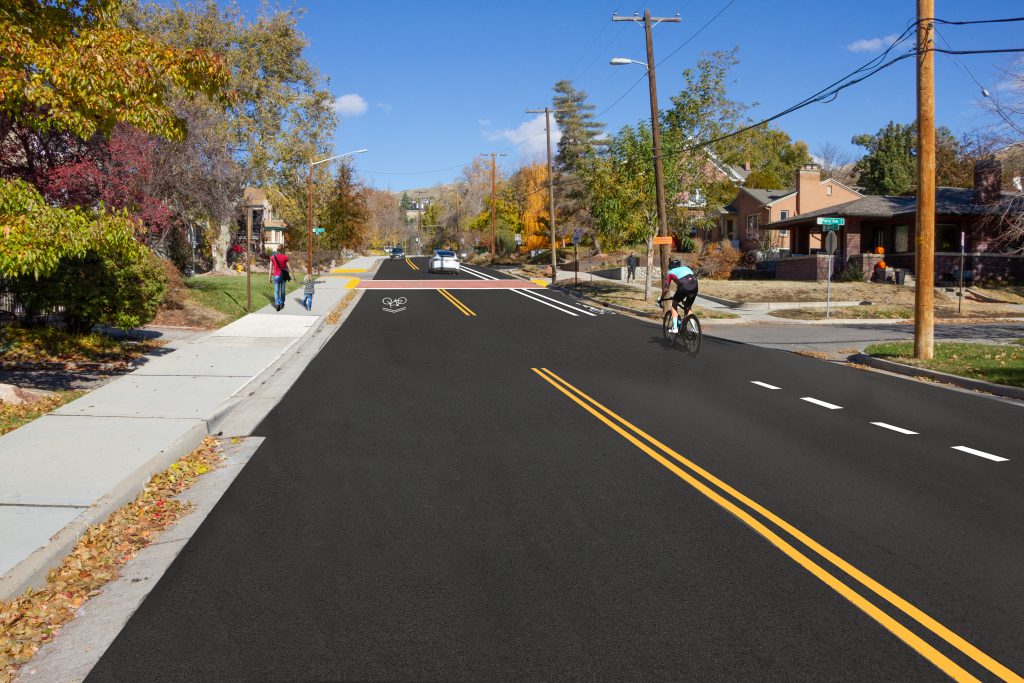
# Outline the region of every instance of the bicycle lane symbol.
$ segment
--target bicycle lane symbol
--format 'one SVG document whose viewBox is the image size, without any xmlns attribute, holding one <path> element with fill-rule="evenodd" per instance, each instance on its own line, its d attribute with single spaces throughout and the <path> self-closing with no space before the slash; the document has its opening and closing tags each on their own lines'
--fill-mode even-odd
<svg viewBox="0 0 1024 683">
<path fill-rule="evenodd" d="M 386 297 L 381 300 L 384 306 L 382 310 L 386 312 L 393 313 L 404 311 L 407 301 L 407 297 L 390 298 L 392 297 Z"/>
</svg>

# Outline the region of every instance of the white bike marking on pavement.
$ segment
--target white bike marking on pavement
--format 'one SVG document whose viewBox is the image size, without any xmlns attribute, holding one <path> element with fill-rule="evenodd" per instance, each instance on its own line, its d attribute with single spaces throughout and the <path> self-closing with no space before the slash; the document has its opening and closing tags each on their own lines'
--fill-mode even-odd
<svg viewBox="0 0 1024 683">
<path fill-rule="evenodd" d="M 871 424 L 876 426 L 907 435 L 917 435 L 918 433 L 910 430 L 882 422 L 871 422 Z"/>
<path fill-rule="evenodd" d="M 998 462 L 1008 461 L 1008 458 L 1001 457 L 965 446 L 954 446 L 953 449 Z"/>
<path fill-rule="evenodd" d="M 827 408 L 831 410 L 842 409 L 842 406 L 835 405 L 812 397 L 802 397 L 801 400 L 808 402 Z"/>
<path fill-rule="evenodd" d="M 768 389 L 773 390 L 780 390 L 781 388 L 764 382 L 758 381 L 751 381 L 752 384 Z"/>
<path fill-rule="evenodd" d="M 592 317 L 596 317 L 595 313 L 570 305 L 532 291 L 518 290 L 509 290 L 515 293 L 543 304 L 574 317 L 578 317 L 578 312 Z M 463 266 L 462 270 L 472 275 L 481 279 L 494 280 L 498 280 L 499 278 Z"/>
</svg>

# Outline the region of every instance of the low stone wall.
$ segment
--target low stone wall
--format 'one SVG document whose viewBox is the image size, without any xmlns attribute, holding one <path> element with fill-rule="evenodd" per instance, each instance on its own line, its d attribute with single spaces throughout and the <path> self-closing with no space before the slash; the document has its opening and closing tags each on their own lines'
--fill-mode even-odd
<svg viewBox="0 0 1024 683">
<path fill-rule="evenodd" d="M 975 281 L 1024 281 L 1024 255 L 1006 254 L 994 254 L 979 252 L 965 254 L 964 270 L 971 273 Z M 960 270 L 960 254 L 952 252 L 937 252 L 935 258 L 935 274 L 936 282 L 950 281 Z M 914 271 L 915 266 L 914 253 L 902 253 L 889 256 L 885 259 L 889 265 Z"/>
<path fill-rule="evenodd" d="M 790 257 L 777 260 L 775 270 L 777 280 L 809 280 L 823 281 L 827 279 L 828 269 L 828 259 L 826 255 L 811 255 Z"/>
</svg>

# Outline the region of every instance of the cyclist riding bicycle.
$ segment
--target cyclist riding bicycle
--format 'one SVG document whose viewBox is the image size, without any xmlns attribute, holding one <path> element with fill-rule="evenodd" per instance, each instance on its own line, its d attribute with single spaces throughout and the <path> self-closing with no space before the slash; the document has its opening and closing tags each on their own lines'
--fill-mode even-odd
<svg viewBox="0 0 1024 683">
<path fill-rule="evenodd" d="M 672 298 L 672 332 L 679 332 L 679 315 L 677 307 L 682 304 L 684 311 L 684 316 L 689 314 L 696 298 L 698 291 L 698 279 L 691 268 L 681 265 L 680 261 L 673 259 L 669 262 L 670 268 L 667 275 L 661 297 L 662 300 L 666 299 L 673 281 L 676 285 L 676 290 Z"/>
</svg>

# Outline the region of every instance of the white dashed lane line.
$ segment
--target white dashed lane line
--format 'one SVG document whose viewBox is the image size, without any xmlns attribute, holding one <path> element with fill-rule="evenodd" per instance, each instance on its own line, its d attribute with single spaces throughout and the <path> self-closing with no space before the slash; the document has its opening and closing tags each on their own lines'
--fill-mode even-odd
<svg viewBox="0 0 1024 683">
<path fill-rule="evenodd" d="M 1009 460 L 1009 459 L 965 446 L 953 446 L 952 449 L 956 450 L 997 462 L 1004 462 Z M 918 435 L 920 433 L 884 422 L 872 422 L 869 424 L 905 435 Z M 802 397 L 801 400 L 832 410 L 842 409 L 842 406 L 835 405 L 812 397 Z M 750 383 L 771 390 L 780 390 L 781 388 L 761 381 L 751 380 Z"/>
<path fill-rule="evenodd" d="M 876 426 L 890 430 L 896 432 L 907 435 L 917 435 L 917 432 L 906 429 L 886 423 L 882 422 L 872 422 L 871 424 Z"/>
<path fill-rule="evenodd" d="M 954 446 L 953 449 L 987 459 L 997 462 L 1004 462 L 1009 460 L 1006 458 L 1002 457 L 964 446 Z"/>
<path fill-rule="evenodd" d="M 812 397 L 802 397 L 801 400 L 832 410 L 842 409 L 842 406 L 835 405 Z"/>
</svg>

